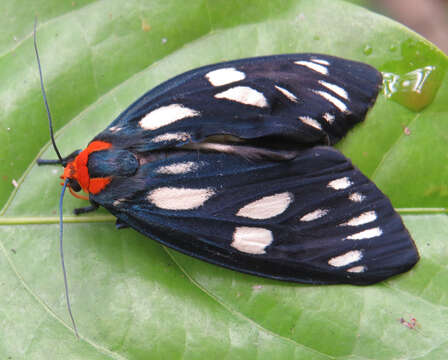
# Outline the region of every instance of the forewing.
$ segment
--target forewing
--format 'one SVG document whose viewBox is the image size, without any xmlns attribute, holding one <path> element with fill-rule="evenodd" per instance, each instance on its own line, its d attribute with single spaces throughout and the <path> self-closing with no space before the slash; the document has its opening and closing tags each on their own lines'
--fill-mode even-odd
<svg viewBox="0 0 448 360">
<path fill-rule="evenodd" d="M 293 161 L 273 162 L 251 162 L 237 156 L 215 153 L 187 153 L 143 165 L 133 178 L 114 179 L 108 188 L 92 199 L 108 209 L 122 222 L 169 247 L 206 261 L 239 271 L 276 279 L 309 283 L 337 283 L 370 284 L 407 270 L 418 261 L 418 254 L 412 239 L 386 196 L 339 152 L 329 147 L 316 147 L 303 151 Z"/>
<path fill-rule="evenodd" d="M 211 65 L 190 71 L 165 82 L 144 95 L 119 116 L 107 129 L 97 136 L 95 140 L 103 140 L 144 151 L 184 144 L 188 142 L 201 142 L 207 137 L 215 135 L 229 135 L 242 139 L 263 139 L 264 147 L 271 140 L 281 144 L 286 142 L 297 147 L 319 144 L 333 144 L 343 137 L 349 129 L 362 120 L 375 101 L 381 84 L 381 74 L 369 65 L 326 55 L 314 54 L 291 54 L 244 59 Z"/>
</svg>

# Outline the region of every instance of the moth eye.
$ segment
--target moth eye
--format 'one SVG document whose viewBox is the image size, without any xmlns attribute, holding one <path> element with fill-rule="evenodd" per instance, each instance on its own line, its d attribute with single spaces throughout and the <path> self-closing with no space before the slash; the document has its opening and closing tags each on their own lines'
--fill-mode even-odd
<svg viewBox="0 0 448 360">
<path fill-rule="evenodd" d="M 81 188 L 77 180 L 71 179 L 70 178 L 69 184 L 68 184 L 71 189 L 76 192 L 82 191 L 81 190 Z"/>
</svg>

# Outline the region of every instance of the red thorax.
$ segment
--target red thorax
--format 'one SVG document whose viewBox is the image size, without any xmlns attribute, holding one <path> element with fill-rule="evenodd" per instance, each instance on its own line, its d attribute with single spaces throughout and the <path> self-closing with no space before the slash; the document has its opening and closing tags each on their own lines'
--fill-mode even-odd
<svg viewBox="0 0 448 360">
<path fill-rule="evenodd" d="M 76 158 L 65 166 L 63 176 L 62 174 L 61 179 L 73 179 L 77 181 L 85 193 L 90 194 L 97 194 L 103 190 L 111 181 L 111 177 L 104 177 L 90 178 L 87 165 L 88 163 L 89 155 L 94 152 L 110 149 L 113 144 L 102 141 L 93 141 L 88 146 L 88 147 L 78 154 Z M 89 199 L 77 194 L 70 189 L 71 193 L 76 197 L 84 199 Z"/>
</svg>

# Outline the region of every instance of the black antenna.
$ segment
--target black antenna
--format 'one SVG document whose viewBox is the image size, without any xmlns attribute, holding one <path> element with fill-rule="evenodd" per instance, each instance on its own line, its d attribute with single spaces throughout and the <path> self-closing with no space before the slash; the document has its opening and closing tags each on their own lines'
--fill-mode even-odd
<svg viewBox="0 0 448 360">
<path fill-rule="evenodd" d="M 69 181 L 68 177 L 64 182 L 60 198 L 59 207 L 59 213 L 60 235 L 60 255 L 63 274 L 64 279 L 65 291 L 66 301 L 68 310 L 73 326 L 76 335 L 79 340 L 79 335 L 77 329 L 74 318 L 72 314 L 69 296 L 68 285 L 65 266 L 63 248 L 63 197 Z"/>
<path fill-rule="evenodd" d="M 68 285 L 63 252 L 63 197 L 69 182 L 68 177 L 64 182 L 60 198 L 59 207 L 59 216 L 60 232 L 59 236 L 60 250 L 60 255 L 63 274 L 65 290 L 65 294 L 68 311 L 72 322 L 75 334 L 79 340 L 79 336 L 74 318 L 72 314 L 69 296 Z M 50 163 L 61 163 L 65 168 L 66 162 L 61 156 L 54 139 L 51 115 L 46 96 L 43 80 L 43 78 L 37 44 L 37 18 L 36 16 L 34 26 L 34 47 L 37 60 L 40 78 L 40 83 L 44 102 L 49 122 L 50 137 L 55 151 L 59 159 L 55 161 L 49 160 L 41 160 L 39 164 Z"/>
<path fill-rule="evenodd" d="M 37 45 L 37 30 L 36 32 L 37 24 L 37 17 L 35 17 L 34 30 L 34 47 L 37 60 L 40 78 L 40 82 L 42 94 L 49 122 L 49 126 L 50 136 L 52 143 L 54 149 L 56 153 L 61 164 L 65 167 L 65 162 L 61 156 L 54 139 L 52 120 L 44 86 L 43 78 L 40 61 Z"/>
</svg>

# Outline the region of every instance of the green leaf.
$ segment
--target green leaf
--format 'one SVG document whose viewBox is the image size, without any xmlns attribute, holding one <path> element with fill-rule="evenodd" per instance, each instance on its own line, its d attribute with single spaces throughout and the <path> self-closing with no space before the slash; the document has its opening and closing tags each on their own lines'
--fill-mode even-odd
<svg viewBox="0 0 448 360">
<path fill-rule="evenodd" d="M 0 15 L 4 30 L 0 35 L 0 158 L 0 200 L 4 205 L 0 218 L 0 358 L 21 359 L 64 358 L 89 359 L 199 359 L 270 359 L 398 358 L 446 359 L 448 355 L 448 273 L 445 266 L 448 261 L 448 219 L 445 208 L 448 198 L 447 177 L 448 104 L 447 58 L 434 46 L 406 28 L 386 18 L 341 1 L 321 0 L 109 1 L 18 1 L 3 2 Z M 58 132 L 56 140 L 63 155 L 83 147 L 137 97 L 155 85 L 186 70 L 217 61 L 267 54 L 298 52 L 321 52 L 367 62 L 390 76 L 384 91 L 367 120 L 348 135 L 339 148 L 379 185 L 396 207 L 407 208 L 404 220 L 419 249 L 422 259 L 412 271 L 374 286 L 310 286 L 263 279 L 226 270 L 168 250 L 131 230 L 117 231 L 105 212 L 73 218 L 70 210 L 85 203 L 67 195 L 65 201 L 64 241 L 72 304 L 81 339 L 74 337 L 66 308 L 58 248 L 57 209 L 61 168 L 36 167 L 35 157 L 55 158 L 48 144 L 48 127 L 40 92 L 37 67 L 32 44 L 33 15 L 39 15 L 38 40 L 50 105 Z M 420 92 L 409 90 L 425 75 Z"/>
</svg>

